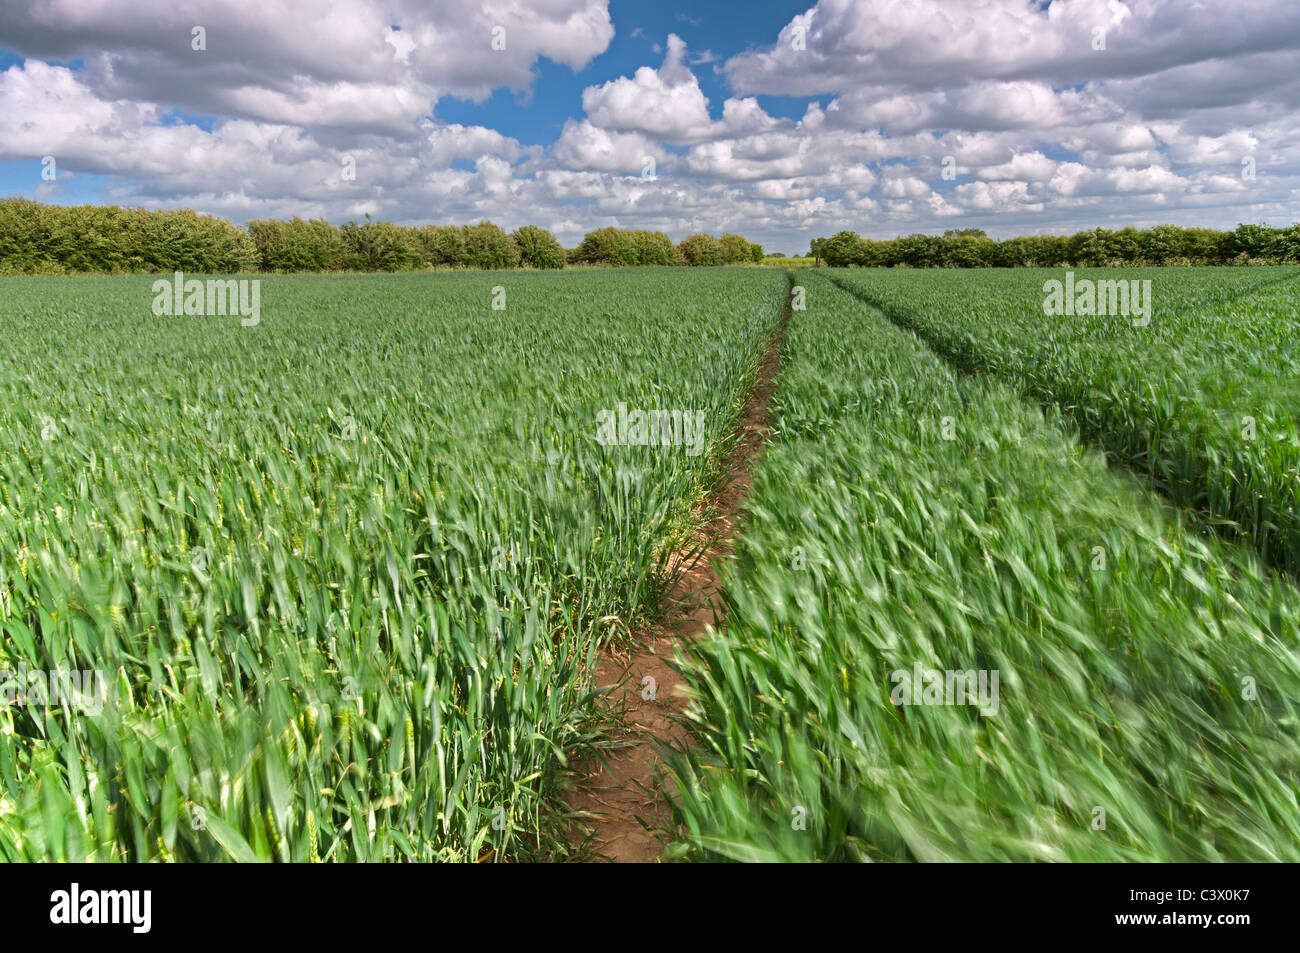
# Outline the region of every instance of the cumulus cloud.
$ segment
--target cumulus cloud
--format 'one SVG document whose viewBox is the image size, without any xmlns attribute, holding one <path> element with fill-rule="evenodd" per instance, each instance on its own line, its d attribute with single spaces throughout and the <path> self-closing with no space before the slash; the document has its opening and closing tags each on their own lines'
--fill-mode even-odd
<svg viewBox="0 0 1300 953">
<path fill-rule="evenodd" d="M 607 0 L 440 0 L 359 0 L 346 4 L 212 0 L 198 7 L 155 0 L 7 0 L 0 24 L 0 48 L 26 58 L 0 73 L 0 159 L 58 158 L 60 173 L 107 175 L 110 199 L 150 206 L 186 206 L 235 218 L 301 215 L 341 220 L 366 214 L 403 222 L 495 220 L 506 226 L 542 223 L 573 244 L 585 229 L 609 225 L 665 229 L 677 237 L 696 230 L 735 230 L 790 252 L 843 227 L 878 236 L 970 225 L 998 234 L 1170 221 L 1228 227 L 1241 220 L 1287 223 L 1300 216 L 1300 6 L 1292 0 L 970 0 L 821 0 L 730 59 L 668 35 L 659 63 L 588 70 L 615 35 Z M 504 89 L 528 101 L 543 58 L 581 72 L 584 92 L 548 142 L 527 145 L 489 123 L 443 122 L 438 109 L 448 97 L 479 102 Z M 807 97 L 800 118 L 773 108 L 764 96 Z M 711 101 L 699 79 L 708 68 L 727 82 L 726 94 Z M 58 202 L 61 184 L 34 184 L 30 194 Z M 195 50 L 194 28 L 202 26 L 206 49 Z"/>
<path fill-rule="evenodd" d="M 370 88 L 381 86 L 424 98 L 428 110 L 434 96 L 484 97 L 499 86 L 519 90 L 530 85 L 535 62 L 542 56 L 577 69 L 605 50 L 614 34 L 606 0 L 550 0 L 546 3 L 522 4 L 508 0 L 384 0 L 322 5 L 314 0 L 285 0 L 272 4 L 251 0 L 212 0 L 199 6 L 154 0 L 11 0 L 0 23 L 0 47 L 43 59 L 83 58 L 98 83 L 110 94 L 146 97 L 163 88 L 177 105 L 239 113 L 244 102 L 258 103 L 258 93 L 276 92 L 307 105 L 336 86 Z M 195 50 L 194 29 L 204 30 L 204 50 Z"/>
<path fill-rule="evenodd" d="M 685 43 L 673 33 L 668 39 L 668 49 L 660 68 L 642 67 L 631 78 L 622 77 L 583 91 L 583 109 L 592 122 L 599 127 L 643 132 L 668 142 L 683 143 L 708 138 L 712 124 L 708 112 L 708 103 L 695 77 L 684 63 Z"/>
<path fill-rule="evenodd" d="M 695 75 L 686 64 L 687 52 L 685 41 L 671 33 L 663 62 L 659 68 L 642 67 L 631 77 L 622 77 L 586 89 L 582 96 L 583 108 L 590 122 L 597 127 L 645 134 L 674 145 L 689 145 L 723 137 L 757 133 L 779 125 L 765 113 L 754 98 L 728 99 L 723 103 L 723 118 L 716 122 L 710 117 L 709 103 Z"/>
<path fill-rule="evenodd" d="M 601 128 L 585 119 L 580 121 L 568 120 L 553 150 L 554 160 L 563 168 L 634 174 L 649 173 L 667 161 L 668 155 L 658 143 L 639 133 L 624 133 Z"/>
<path fill-rule="evenodd" d="M 915 90 L 950 87 L 982 79 L 1039 79 L 1065 86 L 1105 78 L 1143 76 L 1162 68 L 1266 50 L 1295 49 L 1300 39 L 1300 9 L 1279 0 L 1210 0 L 1192 5 L 1172 0 L 1055 0 L 1049 6 L 1029 0 L 974 0 L 959 5 L 941 0 L 820 0 L 811 10 L 791 20 L 772 45 L 731 58 L 724 69 L 734 88 L 743 93 L 821 95 L 868 85 L 896 85 Z"/>
<path fill-rule="evenodd" d="M 1058 164 L 1045 156 L 1041 152 L 1035 151 L 1028 153 L 1017 153 L 1007 162 L 982 168 L 975 174 L 978 179 L 999 181 L 998 180 L 1029 182 L 1045 181 L 1051 178 Z"/>
</svg>

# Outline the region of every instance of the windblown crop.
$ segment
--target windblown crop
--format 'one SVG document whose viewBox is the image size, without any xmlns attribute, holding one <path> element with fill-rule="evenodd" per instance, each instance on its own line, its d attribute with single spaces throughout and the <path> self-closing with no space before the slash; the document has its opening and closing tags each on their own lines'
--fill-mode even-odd
<svg viewBox="0 0 1300 953">
<path fill-rule="evenodd" d="M 1205 522 L 1257 548 L 1275 565 L 1300 573 L 1300 349 L 1300 270 L 1289 268 L 1079 269 L 1080 279 L 1150 280 L 1154 307 L 1149 325 L 1137 327 L 1124 315 L 1045 317 L 1043 282 L 1063 276 L 1061 269 L 991 270 L 956 275 L 942 271 L 834 271 L 834 279 L 916 332 L 962 371 L 986 371 L 1003 378 L 1025 396 L 1065 410 L 1084 437 L 1120 463 L 1135 468 L 1178 503 L 1195 510 Z"/>
<path fill-rule="evenodd" d="M 0 301 L 0 672 L 102 674 L 97 711 L 38 697 L 0 706 L 0 860 L 501 860 L 569 856 L 556 789 L 566 758 L 596 741 L 591 675 L 598 648 L 652 618 L 667 584 L 668 556 L 692 528 L 693 507 L 715 486 L 762 352 L 779 320 L 790 278 L 773 270 L 643 269 L 547 273 L 261 278 L 259 319 L 154 315 L 152 278 L 8 278 Z M 1120 275 L 1154 281 L 1153 321 L 1044 316 L 1041 272 L 797 272 L 807 309 L 793 311 L 774 399 L 772 444 L 759 462 L 727 582 L 727 623 L 685 653 L 698 746 L 674 756 L 681 857 L 753 860 L 1300 860 L 1300 593 L 1297 589 L 1295 283 L 1287 270 L 1167 270 Z"/>
<path fill-rule="evenodd" d="M 558 763 L 583 741 L 595 647 L 656 607 L 667 546 L 712 477 L 759 355 L 779 317 L 788 282 L 779 273 L 700 271 L 673 277 L 644 272 L 262 279 L 260 325 L 242 328 L 238 318 L 153 316 L 151 278 L 3 279 L 0 382 L 0 671 L 103 671 L 108 688 L 100 714 L 37 704 L 0 707 L 0 858 L 65 860 L 367 860 L 544 856 L 554 845 L 545 807 Z M 691 456 L 678 446 L 604 446 L 596 440 L 598 413 L 618 406 L 703 412 L 705 452 Z"/>
<path fill-rule="evenodd" d="M 1203 534 L 1161 499 L 1075 441 L 1060 413 L 1027 403 L 1010 387 L 981 376 L 960 377 L 919 340 L 825 278 L 804 272 L 807 311 L 793 313 L 775 399 L 775 440 L 758 468 L 734 565 L 727 578 L 731 602 L 725 629 L 695 647 L 686 660 L 697 702 L 694 720 L 702 745 L 676 757 L 683 855 L 740 860 L 1300 860 L 1299 594 L 1290 582 L 1264 572 L 1252 551 Z M 851 283 L 902 291 L 928 286 L 955 304 L 945 314 L 961 329 L 957 290 L 977 276 L 938 274 L 900 280 L 866 273 Z M 930 672 L 998 690 L 992 699 L 956 695 Z M 1038 349 L 1053 331 L 1017 324 L 1026 349 Z"/>
</svg>

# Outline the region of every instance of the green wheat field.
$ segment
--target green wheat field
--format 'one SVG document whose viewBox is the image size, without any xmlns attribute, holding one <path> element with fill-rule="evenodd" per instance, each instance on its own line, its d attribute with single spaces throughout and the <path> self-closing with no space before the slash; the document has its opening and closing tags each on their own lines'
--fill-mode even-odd
<svg viewBox="0 0 1300 953">
<path fill-rule="evenodd" d="M 95 706 L 0 703 L 0 860 L 526 861 L 572 857 L 563 787 L 573 764 L 608 741 L 593 680 L 598 652 L 656 619 L 676 552 L 688 543 L 737 439 L 741 412 L 794 290 L 771 410 L 770 445 L 758 460 L 735 555 L 724 565 L 727 623 L 682 652 L 693 739 L 667 762 L 678 794 L 670 856 L 685 860 L 943 861 L 1298 861 L 1300 850 L 1300 267 L 1077 269 L 1077 279 L 1151 280 L 1151 317 L 1044 314 L 1045 284 L 1064 270 L 696 268 L 260 277 L 260 318 L 154 314 L 154 277 L 0 277 L 0 673 L 100 672 Z M 627 446 L 598 439 L 598 420 L 618 406 L 703 415 L 702 453 L 651 441 Z M 995 706 L 898 696 L 918 671 L 997 674 Z"/>
</svg>

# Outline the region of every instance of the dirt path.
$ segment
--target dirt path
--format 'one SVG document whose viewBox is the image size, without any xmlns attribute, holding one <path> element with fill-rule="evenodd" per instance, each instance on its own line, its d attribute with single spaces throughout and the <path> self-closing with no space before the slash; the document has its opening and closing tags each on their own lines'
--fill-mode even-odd
<svg viewBox="0 0 1300 953">
<path fill-rule="evenodd" d="M 674 719 L 684 711 L 685 698 L 677 691 L 682 680 L 670 665 L 675 646 L 722 622 L 722 602 L 715 562 L 731 554 L 740 503 L 752 486 L 749 466 L 763 447 L 769 430 L 769 403 L 779 366 L 779 354 L 790 312 L 789 300 L 784 316 L 760 366 L 758 378 L 741 416 L 741 439 L 728 460 L 722 487 L 705 505 L 715 516 L 701 527 L 694 545 L 706 544 L 703 553 L 683 572 L 667 596 L 663 624 L 635 634 L 629 646 L 607 649 L 597 668 L 596 685 L 617 685 L 602 702 L 614 711 L 622 707 L 624 731 L 617 738 L 627 745 L 607 751 L 604 764 L 594 764 L 569 798 L 571 808 L 585 816 L 593 834 L 587 846 L 596 856 L 614 862 L 650 862 L 657 859 L 665 844 L 639 821 L 660 832 L 670 828 L 671 811 L 661 792 L 657 774 L 661 761 L 657 744 L 677 744 L 687 739 L 688 731 Z M 645 698 L 651 687 L 644 679 L 653 678 L 654 698 Z"/>
</svg>

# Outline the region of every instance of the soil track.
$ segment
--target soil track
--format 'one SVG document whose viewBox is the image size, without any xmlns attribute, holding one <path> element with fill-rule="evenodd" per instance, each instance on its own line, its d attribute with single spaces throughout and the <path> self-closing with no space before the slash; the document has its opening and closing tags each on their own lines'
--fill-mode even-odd
<svg viewBox="0 0 1300 953">
<path fill-rule="evenodd" d="M 790 313 L 789 299 L 783 317 L 767 350 L 741 416 L 741 438 L 727 460 L 721 487 L 701 508 L 713 517 L 701 526 L 691 546 L 702 553 L 675 555 L 675 565 L 691 559 L 666 597 L 662 623 L 634 635 L 628 646 L 607 648 L 597 667 L 596 685 L 617 685 L 601 701 L 612 711 L 621 711 L 622 731 L 615 736 L 626 746 L 609 750 L 601 763 L 591 765 L 569 797 L 570 806 L 592 831 L 586 846 L 597 858 L 614 862 L 649 862 L 657 860 L 664 846 L 658 834 L 670 829 L 671 815 L 659 774 L 660 746 L 688 741 L 688 731 L 677 719 L 685 708 L 680 676 L 670 665 L 676 647 L 723 623 L 723 608 L 715 562 L 731 555 L 741 502 L 752 486 L 750 465 L 764 446 L 770 429 L 769 403 L 779 368 L 779 355 Z M 653 698 L 642 697 L 650 692 L 646 677 L 653 678 Z"/>
</svg>

